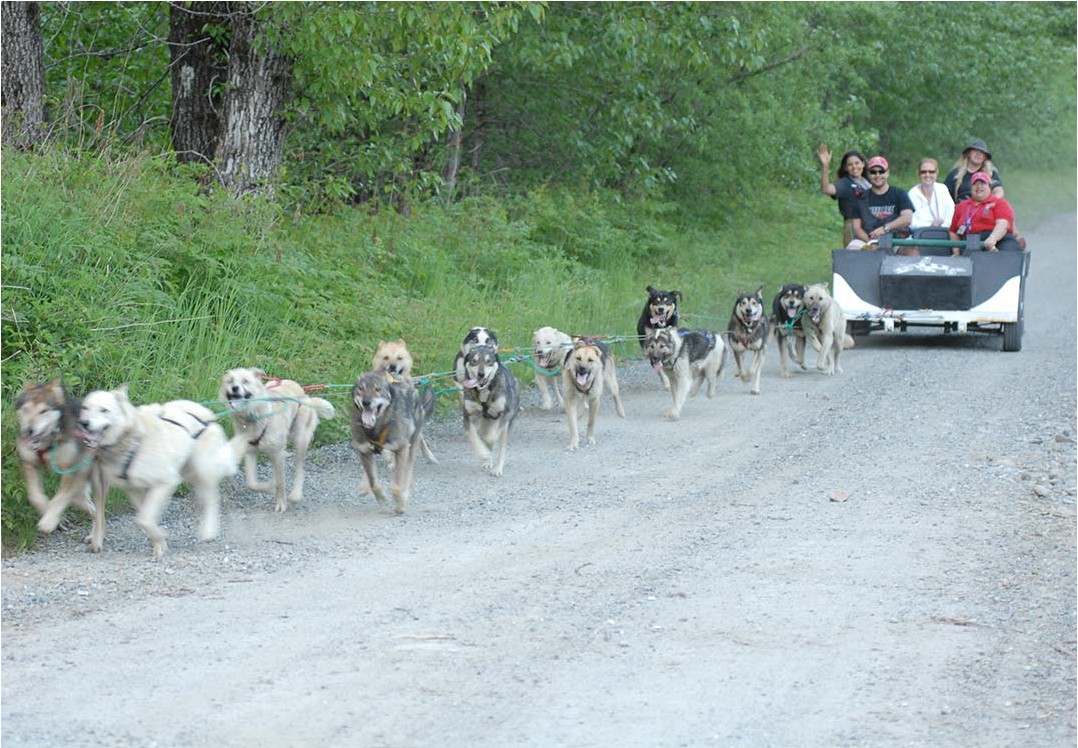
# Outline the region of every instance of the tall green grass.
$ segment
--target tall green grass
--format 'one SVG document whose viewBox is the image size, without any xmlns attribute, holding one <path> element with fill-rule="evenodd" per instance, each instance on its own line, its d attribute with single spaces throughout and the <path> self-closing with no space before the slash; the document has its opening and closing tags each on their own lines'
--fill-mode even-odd
<svg viewBox="0 0 1078 748">
<path fill-rule="evenodd" d="M 2 432 L 5 445 L 13 445 L 15 431 L 12 401 L 21 383 L 61 376 L 75 393 L 127 383 L 136 403 L 172 399 L 213 400 L 223 370 L 249 365 L 305 383 L 350 384 L 369 364 L 378 340 L 404 337 L 416 358 L 418 374 L 447 372 L 462 335 L 473 325 L 489 325 L 506 348 L 528 347 L 532 330 L 548 324 L 575 334 L 633 335 L 648 284 L 681 291 L 689 325 L 724 329 L 736 292 L 762 285 L 768 298 L 782 283 L 830 280 L 830 251 L 838 245 L 842 228 L 833 202 L 815 191 L 757 187 L 749 203 L 704 212 L 660 202 L 625 203 L 608 194 L 544 191 L 512 199 L 475 198 L 455 205 L 416 205 L 410 217 L 358 207 L 310 217 L 263 202 L 234 202 L 188 170 L 144 154 L 115 161 L 58 148 L 32 155 L 5 151 L 2 202 Z M 4 449 L 1 512 L 5 550 L 32 544 L 36 519 L 28 504 L 13 449 Z M 346 439 L 347 419 L 340 417 L 319 428 L 320 441 Z M 347 412 L 346 386 L 327 394 Z M 1016 197 L 1024 184 L 1044 184 L 1010 174 Z M 529 368 L 516 369 L 524 382 L 532 378 Z M 1051 182 L 1065 193 L 1066 179 Z M 622 355 L 640 355 L 633 344 Z"/>
</svg>

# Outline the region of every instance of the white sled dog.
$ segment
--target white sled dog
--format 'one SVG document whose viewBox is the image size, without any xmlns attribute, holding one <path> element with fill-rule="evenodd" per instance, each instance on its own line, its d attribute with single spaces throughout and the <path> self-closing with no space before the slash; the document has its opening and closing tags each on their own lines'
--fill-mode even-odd
<svg viewBox="0 0 1078 748">
<path fill-rule="evenodd" d="M 150 538 L 155 561 L 167 551 L 167 544 L 158 520 L 178 486 L 185 482 L 190 484 L 202 510 L 200 536 L 204 541 L 217 536 L 219 529 L 219 482 L 237 471 L 239 458 L 247 447 L 242 437 L 227 438 L 214 413 L 200 404 L 185 400 L 135 406 L 130 402 L 125 385 L 115 390 L 90 392 L 82 402 L 78 422 L 79 436 L 94 453 L 94 460 L 108 484 L 121 488 L 130 498 L 137 512 L 136 522 Z M 105 495 L 96 495 L 95 520 L 92 547 L 100 548 L 104 535 Z"/>
<path fill-rule="evenodd" d="M 536 372 L 535 381 L 541 397 L 543 410 L 550 410 L 555 402 L 560 407 L 564 401 L 563 394 L 562 377 L 558 376 L 558 370 L 562 368 L 573 347 L 573 342 L 570 335 L 548 326 L 537 329 L 533 334 L 533 349 L 536 367 L 542 370 Z M 550 384 L 546 381 L 549 376 L 553 380 Z M 550 393 L 552 388 L 554 396 L 553 402 Z"/>
<path fill-rule="evenodd" d="M 842 372 L 840 358 L 844 345 L 846 323 L 844 313 L 840 305 L 829 295 L 827 284 L 814 284 L 808 286 L 803 298 L 806 313 L 803 323 L 807 338 L 819 354 L 816 368 L 828 375 Z"/>
<path fill-rule="evenodd" d="M 304 471 L 307 452 L 320 418 L 329 419 L 334 416 L 334 408 L 327 400 L 308 396 L 299 383 L 287 379 L 271 380 L 268 385 L 263 382 L 264 372 L 256 368 L 237 368 L 226 372 L 222 378 L 217 400 L 228 403 L 236 433 L 245 437 L 248 449 L 244 457 L 247 487 L 253 491 L 273 491 L 275 498 L 275 511 L 287 511 L 288 502 L 300 502 L 303 497 Z M 286 497 L 285 454 L 289 441 L 296 447 L 292 486 Z M 257 480 L 257 456 L 265 453 L 272 463 L 272 481 L 263 483 Z"/>
</svg>

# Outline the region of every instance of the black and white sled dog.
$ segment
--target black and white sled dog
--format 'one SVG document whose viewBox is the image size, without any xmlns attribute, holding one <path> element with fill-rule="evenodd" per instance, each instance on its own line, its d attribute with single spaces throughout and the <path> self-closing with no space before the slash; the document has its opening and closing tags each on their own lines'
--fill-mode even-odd
<svg viewBox="0 0 1078 748">
<path fill-rule="evenodd" d="M 802 319 L 805 314 L 803 299 L 806 286 L 795 283 L 790 283 L 783 286 L 773 299 L 771 321 L 771 329 L 777 345 L 779 354 L 781 376 L 785 378 L 790 376 L 787 359 L 788 355 L 802 370 L 806 369 L 805 360 L 805 333 Z"/>
<path fill-rule="evenodd" d="M 725 362 L 725 345 L 720 334 L 707 331 L 682 331 L 676 328 L 662 328 L 650 332 L 645 339 L 645 353 L 653 369 L 665 371 L 670 381 L 673 406 L 664 416 L 671 420 L 679 420 L 682 409 L 688 397 L 695 396 L 706 381 L 707 387 L 707 397 L 712 398 L 715 392 L 716 382 L 722 372 Z"/>
<path fill-rule="evenodd" d="M 117 389 L 92 391 L 82 400 L 78 424 L 80 437 L 94 454 L 94 460 L 108 484 L 121 488 L 130 498 L 137 512 L 136 522 L 151 540 L 154 560 L 160 558 L 167 549 L 166 537 L 157 523 L 179 484 L 189 483 L 202 510 L 200 536 L 204 541 L 216 537 L 219 530 L 219 485 L 221 480 L 237 471 L 240 458 L 248 450 L 244 435 L 237 435 L 230 441 L 211 410 L 193 401 L 182 400 L 136 406 L 131 403 L 125 385 Z M 92 544 L 99 547 L 104 535 L 104 494 L 96 496 L 95 521 L 100 518 Z"/>
<path fill-rule="evenodd" d="M 468 378 L 465 369 L 465 357 L 472 348 L 480 345 L 492 347 L 496 351 L 498 347 L 498 341 L 496 335 L 486 327 L 478 326 L 471 328 L 463 339 L 459 351 L 454 358 L 454 378 L 459 386 Z"/>
<path fill-rule="evenodd" d="M 77 436 L 77 424 L 80 402 L 68 395 L 60 379 L 41 384 L 25 383 L 15 400 L 18 428 L 16 448 L 25 482 L 28 500 L 41 516 L 37 526 L 40 531 L 50 533 L 56 529 L 66 508 L 73 504 L 93 518 L 95 530 L 99 519 L 95 513 L 93 494 L 108 491 L 93 463 L 93 454 Z M 45 493 L 42 476 L 43 472 L 55 472 L 61 476 L 58 491 L 50 501 Z M 100 542 L 91 548 L 95 553 L 101 549 Z M 91 534 L 91 544 L 96 536 Z"/>
<path fill-rule="evenodd" d="M 563 404 L 562 383 L 561 371 L 573 347 L 573 341 L 570 335 L 548 326 L 540 328 L 533 333 L 533 351 L 535 364 L 538 369 L 535 379 L 542 401 L 541 409 L 550 410 L 553 406 L 550 390 L 553 389 L 554 399 L 559 407 Z M 547 378 L 554 380 L 548 384 Z"/>
<path fill-rule="evenodd" d="M 275 512 L 285 512 L 289 502 L 300 502 L 303 497 L 306 455 L 320 419 L 331 419 L 334 415 L 334 408 L 327 400 L 308 396 L 301 385 L 289 379 L 273 379 L 265 383 L 263 370 L 255 368 L 236 368 L 224 373 L 220 383 L 217 400 L 228 403 L 236 434 L 244 435 L 247 445 L 245 460 L 245 475 L 249 490 L 264 492 L 272 491 L 275 497 Z M 272 465 L 272 480 L 260 483 L 257 478 L 257 457 L 259 453 L 267 455 Z M 292 488 L 286 495 L 285 456 L 289 440 L 295 447 Z"/>
<path fill-rule="evenodd" d="M 826 284 L 812 284 L 807 287 L 804 298 L 805 309 L 804 326 L 807 339 L 819 353 L 816 368 L 828 375 L 842 372 L 840 364 L 840 356 L 848 337 L 844 312 L 839 304 L 830 295 Z"/>
<path fill-rule="evenodd" d="M 753 292 L 740 292 L 734 305 L 727 331 L 728 342 L 737 368 L 737 375 L 745 382 L 752 380 L 750 394 L 760 394 L 760 379 L 766 352 L 769 329 L 768 321 L 764 313 L 764 305 L 761 285 Z M 743 357 L 751 353 L 751 365 L 746 368 L 743 364 Z"/>
<path fill-rule="evenodd" d="M 464 379 L 461 383 L 462 389 L 462 412 L 466 434 L 469 442 L 492 475 L 499 477 L 503 474 L 511 428 L 519 410 L 520 401 L 518 383 L 509 368 L 499 360 L 496 348 L 491 345 L 477 345 L 470 348 L 463 359 Z"/>
<path fill-rule="evenodd" d="M 644 340 L 650 331 L 670 327 L 678 327 L 680 320 L 678 305 L 681 299 L 681 292 L 677 290 L 661 290 L 649 285 L 646 289 L 648 297 L 637 323 L 637 332 L 640 342 L 641 348 L 644 348 Z M 659 375 L 665 388 L 669 389 L 670 383 L 665 373 L 660 370 Z"/>
<path fill-rule="evenodd" d="M 625 417 L 616 375 L 615 361 L 608 347 L 597 339 L 581 338 L 576 341 L 566 360 L 562 371 L 563 387 L 565 391 L 564 407 L 568 422 L 570 434 L 569 450 L 576 450 L 579 446 L 578 419 L 581 404 L 587 404 L 588 420 L 586 439 L 588 445 L 596 444 L 595 433 L 601 397 L 604 390 L 609 390 L 614 400 L 617 415 L 621 418 Z"/>
<path fill-rule="evenodd" d="M 397 514 L 403 513 L 407 507 L 414 483 L 414 468 L 422 442 L 422 428 L 434 409 L 434 392 L 428 385 L 420 392 L 409 378 L 393 382 L 384 371 L 376 370 L 359 376 L 352 390 L 352 410 L 350 423 L 353 443 L 365 472 L 365 480 L 361 480 L 358 492 L 362 495 L 369 490 L 382 505 L 386 496 L 378 482 L 375 455 L 382 453 L 392 456 L 390 469 L 392 473 L 391 488 Z"/>
</svg>

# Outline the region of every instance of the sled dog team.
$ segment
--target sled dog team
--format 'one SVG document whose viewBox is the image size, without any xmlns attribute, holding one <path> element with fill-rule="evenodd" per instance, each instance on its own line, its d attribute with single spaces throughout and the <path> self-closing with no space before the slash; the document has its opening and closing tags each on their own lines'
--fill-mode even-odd
<svg viewBox="0 0 1078 748">
<path fill-rule="evenodd" d="M 303 498 L 305 458 L 319 421 L 335 417 L 335 408 L 327 400 L 311 396 L 295 381 L 267 377 L 258 368 L 235 368 L 222 375 L 217 396 L 232 418 L 234 435 L 229 439 L 212 410 L 194 401 L 180 400 L 136 406 L 128 398 L 127 386 L 90 392 L 81 402 L 69 396 L 60 381 L 25 385 L 17 397 L 18 451 L 30 502 L 41 515 L 37 528 L 48 534 L 56 529 L 65 510 L 72 504 L 91 515 L 90 549 L 99 552 L 105 537 L 105 503 L 110 486 L 124 490 L 136 511 L 136 522 L 149 538 L 155 560 L 168 548 L 158 520 L 180 483 L 189 483 L 201 510 L 200 537 L 208 540 L 219 534 L 220 481 L 238 472 L 241 461 L 249 490 L 274 494 L 276 512 Z M 729 348 L 739 376 L 758 395 L 767 339 L 776 339 L 782 377 L 789 377 L 788 357 L 805 370 L 805 341 L 818 352 L 817 369 L 829 375 L 839 372 L 842 349 L 852 346 L 842 310 L 823 285 L 787 284 L 774 296 L 770 320 L 765 314 L 762 287 L 738 294 L 726 332 L 680 329 L 680 292 L 647 288 L 648 297 L 636 327 L 645 357 L 672 395 L 673 405 L 664 417 L 678 421 L 686 401 L 706 385 L 707 398 L 713 397 Z M 412 379 L 413 360 L 403 340 L 379 342 L 370 371 L 360 375 L 351 389 L 351 440 L 365 472 L 357 492 L 373 494 L 381 505 L 387 497 L 379 480 L 375 456 L 381 454 L 391 475 L 390 488 L 396 513 L 405 512 L 412 490 L 414 466 L 420 451 L 430 462 L 438 462 L 423 436 L 423 426 L 433 412 L 436 395 L 428 382 Z M 613 356 L 607 345 L 595 337 L 574 337 L 548 326 L 534 332 L 532 346 L 542 408 L 562 407 L 568 420 L 570 451 L 580 448 L 579 418 L 587 411 L 586 444 L 594 444 L 601 397 L 609 391 L 619 417 L 625 418 Z M 467 441 L 493 477 L 503 475 L 511 429 L 521 407 L 518 380 L 498 355 L 498 342 L 492 330 L 475 326 L 465 335 L 453 365 Z M 45 494 L 41 474 L 50 471 L 60 475 L 59 488 L 51 500 Z M 269 481 L 257 480 L 257 455 L 265 455 L 271 468 Z M 285 461 L 289 444 L 294 448 L 292 484 L 286 486 Z"/>
</svg>

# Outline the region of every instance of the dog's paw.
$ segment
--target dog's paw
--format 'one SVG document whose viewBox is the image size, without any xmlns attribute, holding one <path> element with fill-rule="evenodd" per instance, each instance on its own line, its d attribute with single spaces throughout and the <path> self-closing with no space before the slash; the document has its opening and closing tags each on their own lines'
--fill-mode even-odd
<svg viewBox="0 0 1078 748">
<path fill-rule="evenodd" d="M 680 417 L 680 412 L 677 410 L 671 410 L 664 413 L 664 418 L 671 421 L 678 421 Z"/>
<path fill-rule="evenodd" d="M 153 551 L 152 560 L 156 562 L 160 560 L 165 554 L 168 548 L 168 543 L 164 540 L 153 541 Z"/>
<path fill-rule="evenodd" d="M 574 440 L 569 443 L 567 447 L 567 451 L 575 451 L 579 449 L 579 440 Z"/>
<path fill-rule="evenodd" d="M 303 493 L 294 491 L 289 494 L 287 498 L 288 502 L 295 503 L 299 503 L 303 501 Z"/>
<path fill-rule="evenodd" d="M 282 513 L 286 511 L 288 507 L 286 501 L 278 500 L 275 505 L 275 512 Z"/>
<path fill-rule="evenodd" d="M 495 466 L 491 466 L 489 470 L 490 474 L 494 477 L 501 478 L 503 474 L 503 469 Z"/>
<path fill-rule="evenodd" d="M 46 534 L 50 534 L 55 531 L 60 522 L 59 516 L 54 516 L 47 514 L 37 522 L 37 530 Z"/>
<path fill-rule="evenodd" d="M 750 390 L 750 394 L 754 395 L 758 395 L 762 394 L 760 388 L 754 388 Z"/>
<path fill-rule="evenodd" d="M 215 521 L 207 522 L 204 526 L 200 528 L 199 536 L 202 541 L 208 541 L 216 538 L 219 533 L 219 523 Z"/>
</svg>

